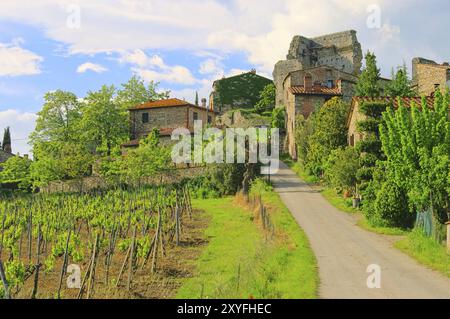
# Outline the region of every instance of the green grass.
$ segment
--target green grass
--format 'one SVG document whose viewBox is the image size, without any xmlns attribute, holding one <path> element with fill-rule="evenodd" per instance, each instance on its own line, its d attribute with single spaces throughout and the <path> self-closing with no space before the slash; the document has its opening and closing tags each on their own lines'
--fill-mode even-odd
<svg viewBox="0 0 450 319">
<path fill-rule="evenodd" d="M 322 196 L 326 199 L 335 207 L 340 210 L 349 213 L 359 213 L 359 210 L 354 208 L 353 207 L 352 199 L 344 198 L 340 195 L 332 188 L 325 187 L 321 192 Z"/>
<path fill-rule="evenodd" d="M 379 234 L 397 236 L 404 236 L 410 233 L 408 231 L 400 228 L 390 227 L 375 226 L 371 225 L 369 221 L 368 221 L 363 215 L 359 221 L 358 220 L 358 225 L 362 228 L 375 233 Z"/>
<path fill-rule="evenodd" d="M 426 237 L 420 230 L 416 229 L 409 233 L 406 239 L 396 242 L 395 246 L 399 249 L 417 260 L 421 263 L 430 268 L 440 272 L 444 275 L 450 278 L 450 254 L 444 246 L 437 243 L 434 239 Z"/>
<path fill-rule="evenodd" d="M 278 208 L 271 214 L 277 235 L 271 240 L 266 241 L 266 235 L 254 219 L 254 213 L 237 205 L 232 197 L 220 199 L 197 200 L 193 201 L 194 207 L 203 210 L 212 220 L 205 234 L 209 239 L 209 243 L 197 262 L 196 274 L 191 278 L 186 280 L 178 292 L 177 298 L 261 298 L 317 298 L 318 275 L 315 258 L 310 248 L 306 237 L 285 207 Z M 276 205 L 282 205 L 280 200 Z"/>
</svg>

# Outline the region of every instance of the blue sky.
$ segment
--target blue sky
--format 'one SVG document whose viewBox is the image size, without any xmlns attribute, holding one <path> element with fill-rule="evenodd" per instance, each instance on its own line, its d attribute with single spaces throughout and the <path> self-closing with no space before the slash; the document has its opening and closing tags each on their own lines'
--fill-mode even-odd
<svg viewBox="0 0 450 319">
<path fill-rule="evenodd" d="M 42 106 L 45 92 L 60 89 L 71 91 L 82 97 L 90 90 L 97 90 L 104 84 L 120 85 L 136 73 L 148 81 L 152 80 L 160 82 L 160 89 L 172 90 L 172 96 L 192 101 L 197 90 L 201 97 L 208 97 L 212 83 L 215 79 L 256 68 L 258 73 L 270 77 L 275 63 L 286 55 L 292 35 L 314 36 L 351 29 L 356 29 L 364 51 L 375 51 L 384 76 L 389 76 L 392 68 L 405 63 L 410 67 L 412 57 L 421 56 L 441 62 L 450 60 L 450 42 L 448 38 L 450 6 L 448 1 L 398 0 L 394 1 L 376 0 L 344 1 L 340 0 L 317 1 L 301 0 L 232 0 L 228 1 L 210 0 L 42 0 L 33 2 L 22 0 L 3 0 L 0 4 L 0 131 L 7 125 L 11 126 L 14 152 L 28 153 L 27 136 L 34 129 L 35 114 Z"/>
</svg>

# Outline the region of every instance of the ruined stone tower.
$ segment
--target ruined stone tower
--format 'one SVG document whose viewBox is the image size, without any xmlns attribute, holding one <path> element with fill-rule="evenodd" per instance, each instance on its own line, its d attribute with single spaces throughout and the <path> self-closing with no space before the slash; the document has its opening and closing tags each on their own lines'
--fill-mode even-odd
<svg viewBox="0 0 450 319">
<path fill-rule="evenodd" d="M 287 55 L 286 60 L 280 61 L 275 65 L 273 76 L 277 91 L 277 97 L 276 102 L 277 106 L 285 105 L 285 96 L 283 88 L 283 83 L 286 78 L 291 72 L 301 70 L 322 66 L 328 66 L 343 72 L 355 75 L 359 75 L 361 71 L 362 61 L 363 56 L 360 43 L 357 41 L 356 31 L 350 30 L 343 32 L 335 33 L 321 36 L 310 39 L 302 36 L 294 36 Z"/>
</svg>

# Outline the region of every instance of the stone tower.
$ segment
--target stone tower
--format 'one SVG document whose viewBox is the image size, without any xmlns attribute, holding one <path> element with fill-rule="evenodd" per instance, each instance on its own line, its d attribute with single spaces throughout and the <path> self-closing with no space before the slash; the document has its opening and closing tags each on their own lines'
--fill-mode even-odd
<svg viewBox="0 0 450 319">
<path fill-rule="evenodd" d="M 360 75 L 363 56 L 360 43 L 357 41 L 356 31 L 350 30 L 321 36 L 310 39 L 299 35 L 293 38 L 287 55 L 286 60 L 280 61 L 276 64 L 273 73 L 274 82 L 277 89 L 277 95 L 276 102 L 277 106 L 281 106 L 285 105 L 285 100 L 283 87 L 283 83 L 289 73 L 300 70 L 321 66 L 329 66 L 341 71 L 355 75 Z"/>
</svg>

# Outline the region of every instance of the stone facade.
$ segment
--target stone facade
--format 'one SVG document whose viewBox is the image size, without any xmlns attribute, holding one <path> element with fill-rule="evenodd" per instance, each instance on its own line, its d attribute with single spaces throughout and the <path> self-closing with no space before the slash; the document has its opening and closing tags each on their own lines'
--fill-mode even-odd
<svg viewBox="0 0 450 319">
<path fill-rule="evenodd" d="M 438 64 L 434 61 L 421 58 L 414 58 L 412 62 L 413 84 L 416 88 L 419 94 L 428 96 L 433 94 L 437 88 L 441 88 L 441 90 L 445 90 L 446 88 L 450 88 L 450 66 L 448 63 Z"/>
<path fill-rule="evenodd" d="M 221 114 L 234 109 L 245 108 L 253 108 L 259 100 L 261 91 L 269 84 L 273 83 L 273 81 L 257 74 L 255 70 L 238 75 L 218 80 L 213 83 L 213 89 L 210 95 L 210 109 Z"/>
<path fill-rule="evenodd" d="M 336 95 L 349 102 L 354 94 L 356 82 L 361 70 L 363 56 L 361 46 L 356 37 L 356 31 L 351 30 L 343 32 L 326 35 L 310 39 L 302 36 L 295 36 L 290 45 L 286 60 L 278 62 L 275 66 L 273 74 L 276 91 L 276 107 L 286 107 L 286 146 L 292 158 L 297 159 L 297 151 L 295 137 L 296 116 L 300 114 L 307 118 L 317 108 Z"/>
<path fill-rule="evenodd" d="M 124 147 L 135 147 L 139 145 L 139 140 L 148 136 L 151 131 L 156 128 L 160 131 L 160 135 L 163 139 L 170 136 L 173 130 L 179 128 L 186 128 L 193 132 L 195 120 L 201 120 L 204 126 L 210 125 L 214 125 L 215 121 L 215 113 L 206 108 L 206 101 L 203 100 L 204 105 L 200 106 L 194 105 L 182 100 L 175 99 L 164 100 L 146 103 L 138 106 L 129 110 L 130 114 L 130 126 L 131 130 L 130 135 L 131 141 L 122 145 Z"/>
<path fill-rule="evenodd" d="M 5 162 L 10 158 L 14 156 L 14 154 L 5 151 L 0 149 L 0 163 L 4 163 Z"/>
<path fill-rule="evenodd" d="M 275 65 L 273 76 L 277 92 L 276 103 L 278 107 L 286 105 L 285 96 L 283 89 L 283 83 L 287 77 L 291 72 L 321 66 L 328 66 L 340 71 L 355 75 L 359 75 L 361 71 L 362 61 L 363 56 L 361 46 L 356 37 L 356 31 L 351 30 L 343 32 L 326 35 L 310 39 L 300 36 L 295 36 L 292 40 L 286 60 L 280 61 Z"/>
</svg>

